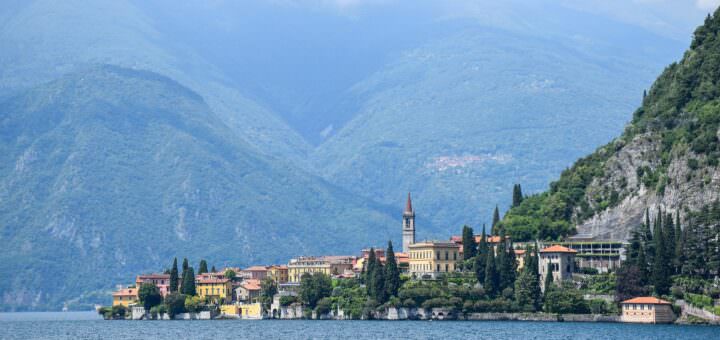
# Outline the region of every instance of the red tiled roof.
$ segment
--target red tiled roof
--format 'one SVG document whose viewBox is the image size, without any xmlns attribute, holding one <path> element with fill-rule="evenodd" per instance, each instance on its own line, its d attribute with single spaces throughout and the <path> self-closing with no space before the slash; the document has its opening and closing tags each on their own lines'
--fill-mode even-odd
<svg viewBox="0 0 720 340">
<path fill-rule="evenodd" d="M 253 279 L 248 279 L 250 280 L 246 280 L 241 283 L 241 286 L 248 290 L 259 290 L 261 289 L 260 282 L 259 280 Z"/>
<path fill-rule="evenodd" d="M 223 278 L 209 277 L 211 278 L 200 278 L 195 281 L 199 284 L 220 284 L 229 282 L 229 279 Z"/>
<path fill-rule="evenodd" d="M 671 304 L 670 302 L 660 299 L 653 297 L 638 297 L 627 300 L 620 302 L 623 304 Z"/>
<path fill-rule="evenodd" d="M 137 296 L 137 289 L 133 288 L 127 288 L 125 289 L 121 289 L 113 293 L 112 296 Z"/>
<path fill-rule="evenodd" d="M 577 251 L 563 246 L 558 245 L 554 245 L 540 250 L 540 253 L 577 253 Z"/>
<path fill-rule="evenodd" d="M 521 249 L 514 249 L 514 253 L 517 255 L 523 255 L 527 252 L 525 250 Z"/>
<path fill-rule="evenodd" d="M 267 268 L 263 266 L 252 266 L 242 270 L 245 271 L 267 271 Z"/>
</svg>

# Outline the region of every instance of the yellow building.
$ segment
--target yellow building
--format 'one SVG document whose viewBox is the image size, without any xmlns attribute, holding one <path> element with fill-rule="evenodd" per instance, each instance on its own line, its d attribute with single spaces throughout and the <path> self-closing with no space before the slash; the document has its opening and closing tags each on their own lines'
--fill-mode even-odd
<svg viewBox="0 0 720 340">
<path fill-rule="evenodd" d="M 136 304 L 138 300 L 138 293 L 136 288 L 124 288 L 126 289 L 121 289 L 117 291 L 112 294 L 113 298 L 113 306 L 121 305 L 127 307 Z"/>
<path fill-rule="evenodd" d="M 204 298 L 217 299 L 221 299 L 232 300 L 232 284 L 230 280 L 225 278 L 214 278 L 203 278 L 196 280 L 196 289 L 197 295 Z"/>
<path fill-rule="evenodd" d="M 452 242 L 427 241 L 409 245 L 409 273 L 418 276 L 429 275 L 434 278 L 438 273 L 454 272 L 456 270 L 457 262 L 461 260 L 459 256 L 460 246 Z"/>
<path fill-rule="evenodd" d="M 316 274 L 317 273 L 323 273 L 330 276 L 343 274 L 347 271 L 352 271 L 353 263 L 356 257 L 352 256 L 321 256 L 319 257 L 302 257 L 291 259 L 288 265 L 288 270 L 289 282 L 300 282 L 301 278 L 304 273 Z"/>
<path fill-rule="evenodd" d="M 287 283 L 289 279 L 289 271 L 287 265 L 274 265 L 269 267 L 268 272 L 268 276 L 272 279 L 279 284 L 283 283 Z"/>
<path fill-rule="evenodd" d="M 260 303 L 253 303 L 249 304 L 243 304 L 221 305 L 220 309 L 222 314 L 228 315 L 232 315 L 237 316 L 242 319 L 262 319 L 262 307 Z"/>
</svg>

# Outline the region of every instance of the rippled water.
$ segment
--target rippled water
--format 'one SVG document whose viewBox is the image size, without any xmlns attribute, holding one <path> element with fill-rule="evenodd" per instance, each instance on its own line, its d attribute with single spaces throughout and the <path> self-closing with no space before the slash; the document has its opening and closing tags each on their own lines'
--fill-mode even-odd
<svg viewBox="0 0 720 340">
<path fill-rule="evenodd" d="M 222 321 L 106 321 L 99 319 L 94 312 L 74 313 L 0 313 L 0 339 L 237 339 L 253 338 L 274 339 L 336 339 L 340 338 L 363 339 L 398 339 L 402 338 L 425 339 L 555 339 L 720 339 L 720 327 L 705 326 L 639 325 L 604 323 L 549 323 L 535 322 L 425 321 L 298 321 L 267 320 L 251 321 L 228 320 Z"/>
</svg>

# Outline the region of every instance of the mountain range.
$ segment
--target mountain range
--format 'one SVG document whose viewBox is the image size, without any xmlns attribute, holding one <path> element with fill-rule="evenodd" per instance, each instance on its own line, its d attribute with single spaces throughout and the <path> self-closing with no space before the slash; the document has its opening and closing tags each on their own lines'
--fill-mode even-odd
<svg viewBox="0 0 720 340">
<path fill-rule="evenodd" d="M 617 136 L 653 78 L 665 64 L 679 56 L 685 44 L 672 35 L 556 1 L 487 3 L 390 1 L 351 9 L 309 1 L 266 2 L 78 1 L 6 1 L 0 9 L 0 235 L 7 248 L 1 253 L 0 288 L 2 310 L 80 308 L 106 301 L 114 284 L 132 282 L 134 273 L 163 270 L 176 256 L 223 266 L 286 262 L 291 256 L 332 253 L 354 254 L 361 248 L 399 240 L 400 214 L 404 197 L 411 190 L 418 213 L 418 238 L 445 238 L 466 223 L 478 228 L 488 220 L 494 206 L 508 207 L 512 185 L 520 182 L 527 193 L 538 192 L 578 157 Z"/>
</svg>

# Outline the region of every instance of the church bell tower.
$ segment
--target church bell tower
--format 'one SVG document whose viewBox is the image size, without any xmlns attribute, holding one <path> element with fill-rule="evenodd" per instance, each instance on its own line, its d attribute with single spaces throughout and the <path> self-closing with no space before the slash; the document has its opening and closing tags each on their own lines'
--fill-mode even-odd
<svg viewBox="0 0 720 340">
<path fill-rule="evenodd" d="M 412 205 L 410 193 L 408 193 L 406 205 L 405 209 L 403 213 L 402 222 L 402 237 L 403 252 L 409 253 L 409 245 L 415 243 L 415 214 Z"/>
</svg>

